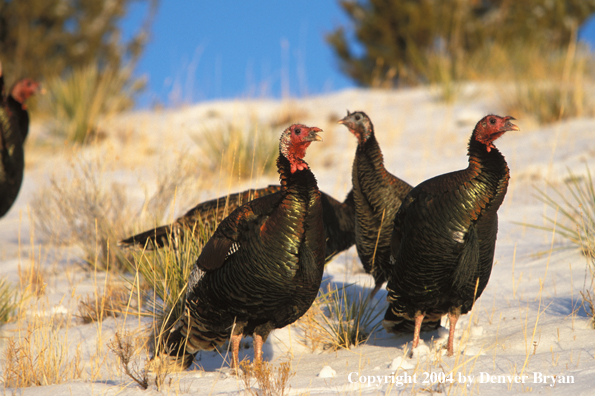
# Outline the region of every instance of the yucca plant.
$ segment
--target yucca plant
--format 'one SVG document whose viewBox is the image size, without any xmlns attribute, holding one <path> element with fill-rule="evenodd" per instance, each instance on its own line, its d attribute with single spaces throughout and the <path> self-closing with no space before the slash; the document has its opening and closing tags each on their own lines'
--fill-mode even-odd
<svg viewBox="0 0 595 396">
<path fill-rule="evenodd" d="M 320 292 L 311 309 L 313 314 L 307 315 L 297 323 L 307 338 L 311 336 L 312 340 L 304 339 L 305 343 L 314 349 L 317 343 L 323 345 L 324 349 L 349 349 L 366 342 L 382 322 L 378 319 L 382 311 L 379 300 L 371 300 L 368 292 L 352 290 L 352 285 L 344 285 L 339 288 L 328 283 L 326 292 Z"/>
<path fill-rule="evenodd" d="M 217 124 L 217 126 L 205 127 L 202 133 L 193 137 L 203 153 L 206 160 L 206 164 L 211 170 L 216 171 L 220 169 L 225 173 L 244 179 L 273 174 L 276 172 L 276 162 L 279 144 L 278 133 L 271 128 L 260 124 L 254 120 L 245 125 L 237 123 Z"/>
<path fill-rule="evenodd" d="M 55 133 L 74 143 L 87 143 L 93 135 L 97 134 L 98 122 L 101 116 L 111 115 L 133 107 L 133 96 L 142 86 L 142 81 L 138 81 L 130 85 L 132 69 L 130 66 L 115 70 L 102 70 L 94 63 L 85 67 L 73 70 L 66 78 L 57 77 L 50 80 L 44 85 L 48 93 L 40 100 L 40 110 L 53 118 L 53 129 Z"/>
</svg>

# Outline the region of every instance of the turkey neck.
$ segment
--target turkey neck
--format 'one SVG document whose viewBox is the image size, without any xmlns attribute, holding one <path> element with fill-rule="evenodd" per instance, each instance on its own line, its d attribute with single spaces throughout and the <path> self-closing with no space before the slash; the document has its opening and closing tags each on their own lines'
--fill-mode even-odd
<svg viewBox="0 0 595 396">
<path fill-rule="evenodd" d="M 361 175 L 361 178 L 365 178 L 372 181 L 373 179 L 376 183 L 381 184 L 383 179 L 387 178 L 387 172 L 384 165 L 382 152 L 373 132 L 371 132 L 370 137 L 364 142 L 358 145 L 355 162 L 356 161 L 358 173 Z"/>
<path fill-rule="evenodd" d="M 311 296 L 313 300 L 319 287 L 324 269 L 325 246 L 324 229 L 322 212 L 321 195 L 314 175 L 308 168 L 291 173 L 291 165 L 286 157 L 280 155 L 277 162 L 279 171 L 282 191 L 284 197 L 274 216 L 279 216 L 283 221 L 293 223 L 292 228 L 300 245 L 299 249 L 300 263 L 295 276 L 305 280 L 307 285 L 315 285 Z"/>
<path fill-rule="evenodd" d="M 28 133 L 29 119 L 28 112 L 22 108 L 23 105 L 19 102 L 10 94 L 7 99 L 7 104 L 8 108 L 11 113 L 11 118 L 14 119 L 18 128 L 18 131 L 23 143 Z"/>
<path fill-rule="evenodd" d="M 313 190 L 318 190 L 316 179 L 310 169 L 298 170 L 293 173 L 291 171 L 291 165 L 288 159 L 284 155 L 280 154 L 277 161 L 278 171 L 280 176 L 281 190 L 287 192 L 300 193 L 308 191 L 309 192 Z"/>
<path fill-rule="evenodd" d="M 498 149 L 494 147 L 488 153 L 485 144 L 478 142 L 473 134 L 469 143 L 468 153 L 469 157 L 469 164 L 468 171 L 470 174 L 470 178 L 477 181 L 488 189 L 483 188 L 478 191 L 481 195 L 486 194 L 489 198 L 489 202 L 494 212 L 498 209 L 503 200 L 506 193 L 509 180 L 509 169 L 503 156 Z"/>
</svg>

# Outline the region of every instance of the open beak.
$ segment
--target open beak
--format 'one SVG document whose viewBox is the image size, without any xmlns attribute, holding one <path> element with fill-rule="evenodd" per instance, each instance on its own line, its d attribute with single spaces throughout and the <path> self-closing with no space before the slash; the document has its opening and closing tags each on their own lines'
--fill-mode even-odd
<svg viewBox="0 0 595 396">
<path fill-rule="evenodd" d="M 317 134 L 318 133 L 323 132 L 322 129 L 315 127 L 311 127 L 313 128 L 309 128 L 309 132 L 308 135 L 305 140 L 310 141 L 321 141 L 323 140 L 322 137 Z"/>
<path fill-rule="evenodd" d="M 520 128 L 516 125 L 510 122 L 510 120 L 515 120 L 515 118 L 510 116 L 506 117 L 507 120 L 504 126 L 505 127 L 505 131 L 520 131 Z"/>
</svg>

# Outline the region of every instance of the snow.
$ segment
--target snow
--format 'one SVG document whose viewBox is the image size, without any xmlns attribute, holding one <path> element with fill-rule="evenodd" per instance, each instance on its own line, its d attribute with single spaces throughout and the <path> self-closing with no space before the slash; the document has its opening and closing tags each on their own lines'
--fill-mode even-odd
<svg viewBox="0 0 595 396">
<path fill-rule="evenodd" d="M 336 376 L 336 372 L 332 367 L 328 366 L 324 366 L 318 374 L 317 377 L 322 378 L 335 378 Z"/>
<path fill-rule="evenodd" d="M 46 272 L 45 294 L 30 300 L 27 317 L 71 318 L 69 325 L 59 331 L 68 334 L 65 349 L 71 357 L 79 352 L 85 364 L 86 378 L 53 385 L 24 388 L 20 390 L 5 389 L 5 394 L 40 395 L 94 395 L 189 394 L 246 395 L 243 382 L 227 368 L 225 353 L 202 351 L 189 371 L 171 375 L 159 391 L 153 384 L 146 392 L 119 371 L 119 365 L 106 346 L 116 331 L 126 330 L 140 335 L 151 321 L 147 317 L 107 318 L 102 323 L 82 324 L 75 316 L 79 299 L 103 288 L 105 276 L 81 270 L 79 249 L 39 240 L 31 221 L 31 199 L 52 175 L 68 175 L 70 163 L 99 157 L 107 177 L 126 186 L 133 214 L 154 184 L 150 177 L 179 152 L 189 157 L 201 155 L 192 137 L 212 117 L 230 120 L 270 120 L 290 107 L 304 113 L 302 123 L 322 127 L 324 142 L 311 145 L 306 158 L 318 180 L 320 189 L 341 200 L 351 188 L 351 166 L 357 143 L 344 127 L 335 123 L 347 110 L 364 110 L 373 120 L 387 169 L 413 185 L 435 175 L 467 167 L 466 145 L 475 121 L 487 113 L 502 113 L 489 87 L 470 85 L 460 99 L 450 106 L 439 101 L 433 91 L 422 88 L 396 91 L 352 90 L 286 102 L 266 100 L 207 102 L 179 109 L 159 112 L 131 112 L 105 122 L 110 136 L 96 147 L 74 150 L 56 145 L 49 149 L 34 141 L 44 134 L 43 123 L 34 123 L 29 136 L 25 181 L 16 204 L 0 222 L 0 274 L 17 286 L 32 261 Z M 586 259 L 577 249 L 563 249 L 564 241 L 547 232 L 527 227 L 521 223 L 542 225 L 544 212 L 556 216 L 535 198 L 536 187 L 548 191 L 547 182 L 560 186 L 570 170 L 578 176 L 586 174 L 586 163 L 595 171 L 595 118 L 569 120 L 546 126 L 524 126 L 522 118 L 516 121 L 522 132 L 509 132 L 495 143 L 511 168 L 511 182 L 505 201 L 499 211 L 499 231 L 493 271 L 488 285 L 472 312 L 462 317 L 457 324 L 454 357 L 447 357 L 442 348 L 448 339 L 448 326 L 422 335 L 419 347 L 410 355 L 411 336 L 388 334 L 380 327 L 366 344 L 347 350 L 312 352 L 302 344 L 295 325 L 273 332 L 263 347 L 264 357 L 276 365 L 288 361 L 295 376 L 290 379 L 290 394 L 325 395 L 329 394 L 514 395 L 521 393 L 551 395 L 591 395 L 595 386 L 595 333 L 582 306 L 580 293 L 590 280 Z M 360 288 L 370 288 L 373 280 L 361 270 L 355 247 L 335 258 L 326 268 L 325 278 L 334 284 L 354 283 Z M 276 182 L 275 176 L 224 185 L 198 176 L 201 192 L 174 204 L 171 216 L 180 215 L 200 201 L 234 191 Z M 2 327 L 2 351 L 17 330 L 14 323 Z M 253 358 L 252 342 L 249 337 L 240 357 Z M 386 292 L 382 289 L 376 297 L 383 305 Z"/>
</svg>

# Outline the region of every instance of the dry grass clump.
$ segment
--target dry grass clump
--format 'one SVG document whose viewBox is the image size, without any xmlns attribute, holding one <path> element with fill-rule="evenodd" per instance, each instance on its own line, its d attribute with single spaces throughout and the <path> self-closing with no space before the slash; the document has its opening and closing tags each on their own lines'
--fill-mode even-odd
<svg viewBox="0 0 595 396">
<path fill-rule="evenodd" d="M 368 293 L 360 292 L 356 293 L 349 289 L 351 285 L 343 286 L 338 288 L 329 284 L 325 293 L 320 293 L 312 307 L 297 323 L 303 334 L 302 338 L 305 345 L 309 346 L 314 352 L 320 345 L 326 350 L 349 349 L 366 342 L 370 336 L 381 324 L 379 317 L 382 312 L 379 300 L 371 300 Z"/>
<path fill-rule="evenodd" d="M 310 115 L 307 110 L 299 107 L 298 104 L 290 100 L 283 102 L 279 111 L 275 115 L 269 122 L 271 128 L 275 130 L 280 130 L 292 124 L 301 122 Z"/>
<path fill-rule="evenodd" d="M 0 279 L 0 326 L 12 320 L 13 317 L 18 305 L 18 294 L 15 288 L 7 281 L 4 279 Z"/>
<path fill-rule="evenodd" d="M 568 46 L 563 50 L 541 46 L 530 46 L 511 43 L 505 44 L 487 44 L 480 50 L 462 57 L 442 51 L 437 51 L 424 55 L 426 73 L 429 83 L 438 89 L 440 99 L 450 103 L 458 99 L 461 95 L 464 82 L 474 81 L 481 82 L 492 81 L 500 87 L 500 101 L 506 114 L 511 114 L 518 118 L 531 119 L 543 124 L 571 118 L 589 116 L 595 114 L 595 102 L 589 87 L 595 85 L 595 58 L 589 50 L 576 43 L 576 36 L 573 36 Z"/>
<path fill-rule="evenodd" d="M 44 386 L 68 382 L 83 378 L 83 367 L 80 348 L 77 347 L 74 356 L 69 354 L 70 346 L 68 329 L 70 325 L 67 318 L 65 322 L 54 316 L 48 317 L 36 315 L 28 321 L 26 328 L 19 330 L 17 334 L 8 339 L 4 352 L 3 381 L 5 387 L 14 388 L 20 388 L 34 386 Z"/>
<path fill-rule="evenodd" d="M 530 225 L 531 227 L 540 229 L 550 232 L 556 227 L 556 234 L 561 236 L 573 246 L 578 247 L 587 257 L 593 257 L 595 253 L 595 186 L 589 168 L 587 167 L 585 176 L 577 176 L 569 170 L 569 175 L 564 182 L 564 190 L 548 183 L 552 193 L 537 189 L 536 197 L 556 212 L 561 220 L 544 215 L 547 226 Z"/>
<path fill-rule="evenodd" d="M 276 161 L 278 154 L 279 135 L 276 129 L 261 124 L 254 120 L 247 123 L 232 122 L 213 126 L 205 127 L 201 133 L 192 137 L 199 146 L 204 156 L 206 166 L 213 172 L 220 172 L 224 175 L 229 175 L 233 178 L 248 179 L 257 178 L 263 175 L 268 175 L 276 173 Z"/>
<path fill-rule="evenodd" d="M 142 349 L 146 346 L 145 342 L 137 337 L 134 337 L 129 331 L 125 331 L 122 333 L 116 332 L 115 337 L 108 342 L 108 347 L 113 354 L 119 359 L 121 372 L 129 377 L 144 389 L 147 389 L 149 385 L 149 380 L 147 372 L 143 369 L 141 369 L 137 358 L 141 349 Z"/>
<path fill-rule="evenodd" d="M 93 63 L 83 68 L 75 69 L 67 78 L 55 77 L 44 84 L 48 94 L 40 99 L 40 110 L 51 116 L 51 123 L 54 133 L 74 143 L 88 143 L 100 137 L 98 126 L 100 117 L 112 115 L 132 107 L 134 92 L 139 90 L 142 80 L 130 85 L 131 77 L 133 70 L 132 66 L 114 70 L 99 70 L 97 64 Z"/>
<path fill-rule="evenodd" d="M 264 361 L 250 363 L 245 360 L 240 363 L 240 376 L 244 385 L 246 394 L 256 396 L 283 396 L 290 393 L 291 388 L 288 384 L 289 380 L 295 375 L 295 372 L 291 371 L 290 364 L 286 362 L 281 363 L 278 367 L 274 367 L 271 363 Z M 258 386 L 258 389 L 251 388 L 255 381 Z"/>
<path fill-rule="evenodd" d="M 592 318 L 591 322 L 591 326 L 595 329 L 595 293 L 591 291 L 595 289 L 595 283 L 594 285 L 595 276 L 592 275 L 591 283 L 590 286 L 590 290 L 580 291 L 581 295 L 583 299 L 583 303 L 582 304 L 584 308 L 586 313 Z"/>
<path fill-rule="evenodd" d="M 124 186 L 116 183 L 106 184 L 99 163 L 79 161 L 73 164 L 68 174 L 61 176 L 51 176 L 48 186 L 39 189 L 32 201 L 33 214 L 36 228 L 44 238 L 60 245 L 76 245 L 82 248 L 85 262 L 91 269 L 95 264 L 100 269 L 112 268 L 122 270 L 127 269 L 128 260 L 115 244 L 122 229 L 127 229 L 126 224 L 132 216 L 126 209 L 127 199 Z"/>
<path fill-rule="evenodd" d="M 108 283 L 104 294 L 87 296 L 79 301 L 78 312 L 78 317 L 86 324 L 94 322 L 100 322 L 107 317 L 119 317 L 129 310 L 130 306 L 134 301 L 131 297 L 131 291 L 122 285 L 115 285 Z"/>
<path fill-rule="evenodd" d="M 595 104 L 589 85 L 593 86 L 594 78 L 592 70 L 595 66 L 595 61 L 592 54 L 584 49 L 577 50 L 574 41 L 569 47 L 566 53 L 554 52 L 540 56 L 534 51 L 528 50 L 528 54 L 533 54 L 533 62 L 522 62 L 527 64 L 527 69 L 517 69 L 514 78 L 514 87 L 511 92 L 507 92 L 502 95 L 506 113 L 524 119 L 533 118 L 538 122 L 543 124 L 550 123 L 565 119 L 595 115 Z"/>
<path fill-rule="evenodd" d="M 595 208 L 595 185 L 589 169 L 586 166 L 586 176 L 578 176 L 569 171 L 569 176 L 564 182 L 564 191 L 551 184 L 548 185 L 554 194 L 549 194 L 545 191 L 538 189 L 537 198 L 558 213 L 555 218 L 544 215 L 547 226 L 528 225 L 534 228 L 541 229 L 552 233 L 555 227 L 556 233 L 568 241 L 572 247 L 579 248 L 587 258 L 590 264 L 590 281 L 585 283 L 585 290 L 581 292 L 583 299 L 583 305 L 588 314 L 593 318 L 593 327 L 595 328 Z M 562 220 L 557 220 L 560 216 Z"/>
<path fill-rule="evenodd" d="M 134 264 L 146 287 L 141 293 L 143 300 L 148 302 L 149 315 L 155 318 L 153 336 L 157 345 L 161 345 L 159 341 L 167 334 L 173 324 L 184 312 L 187 283 L 194 264 L 204 245 L 214 230 L 198 225 L 200 232 L 192 233 L 198 238 L 185 238 L 171 243 L 166 247 L 152 251 L 142 251 L 134 254 Z"/>
<path fill-rule="evenodd" d="M 109 170 L 98 160 L 85 160 L 77 157 L 65 174 L 51 176 L 48 184 L 37 191 L 32 200 L 33 219 L 37 230 L 43 238 L 55 244 L 79 246 L 82 250 L 84 263 L 91 269 L 97 268 L 103 270 L 110 268 L 119 272 L 134 272 L 129 251 L 117 247 L 117 241 L 132 234 L 133 227 L 147 229 L 162 221 L 175 197 L 179 186 L 187 184 L 191 171 L 177 161 L 174 166 L 159 167 L 155 193 L 146 200 L 144 205 L 138 213 L 134 213 L 129 205 L 126 185 L 110 180 Z"/>
</svg>

